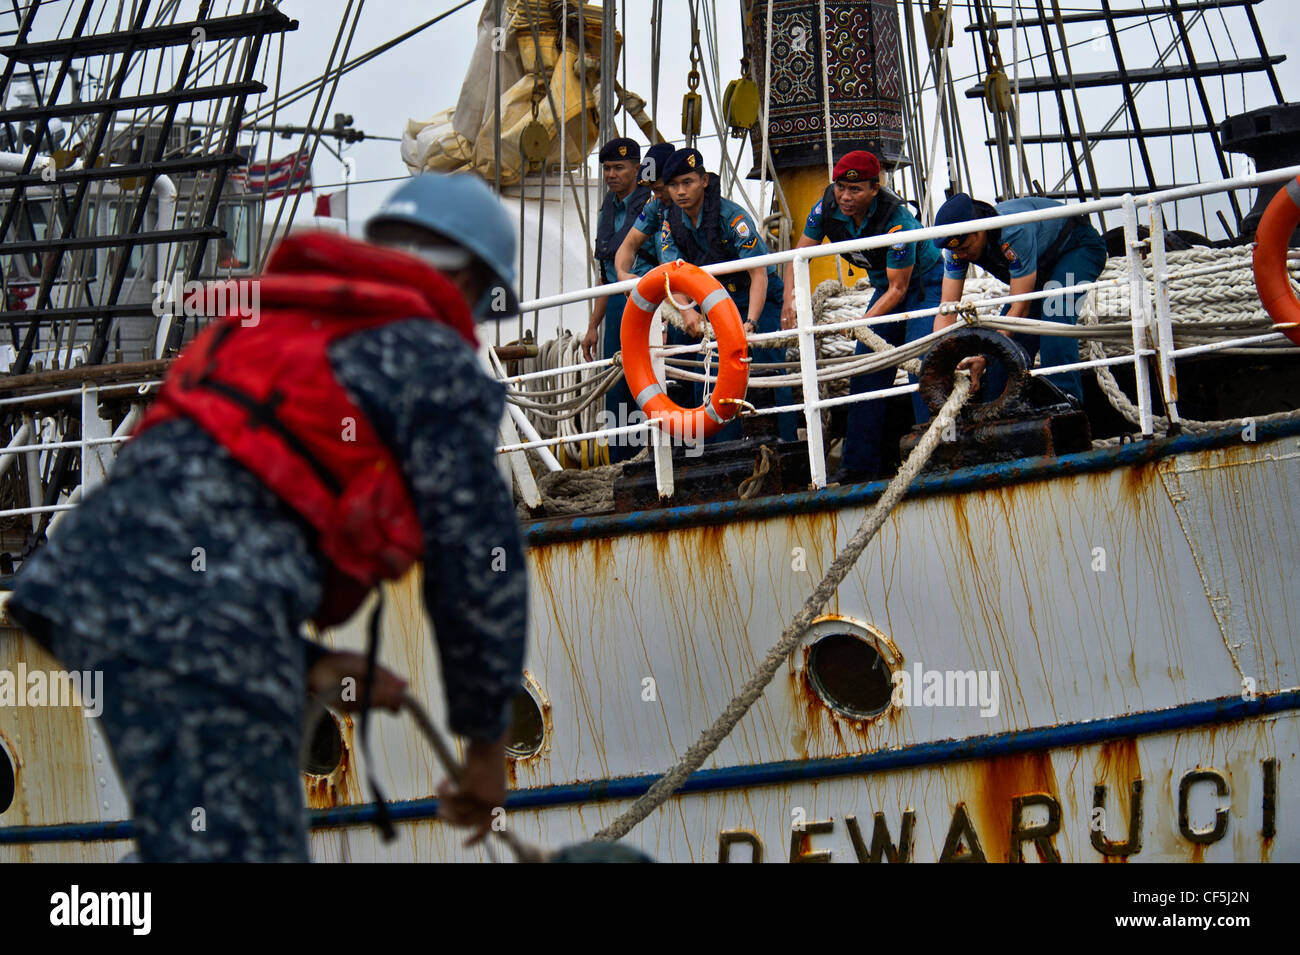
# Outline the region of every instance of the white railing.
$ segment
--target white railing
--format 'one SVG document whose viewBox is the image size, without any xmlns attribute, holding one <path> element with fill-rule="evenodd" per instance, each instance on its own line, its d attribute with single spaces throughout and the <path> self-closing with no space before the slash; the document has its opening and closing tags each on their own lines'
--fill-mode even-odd
<svg viewBox="0 0 1300 955">
<path fill-rule="evenodd" d="M 1141 433 L 1151 436 L 1154 425 L 1151 393 L 1142 363 L 1156 357 L 1164 401 L 1172 421 L 1179 421 L 1175 381 L 1175 359 L 1221 349 L 1284 340 L 1281 331 L 1175 349 L 1168 293 L 1169 272 L 1162 215 L 1155 214 L 1165 203 L 1294 179 L 1300 172 L 1300 165 L 1231 179 L 1139 195 L 1087 201 L 944 226 L 931 227 L 768 254 L 707 266 L 704 270 L 715 275 L 793 263 L 796 328 L 803 402 L 745 414 L 768 415 L 800 410 L 804 414 L 812 480 L 817 489 L 826 485 L 824 444 L 820 412 L 826 408 L 916 391 L 917 385 L 897 386 L 861 394 L 822 399 L 817 384 L 816 336 L 943 313 L 957 313 L 957 322 L 935 334 L 934 339 L 971 325 L 962 315 L 963 303 L 952 303 L 910 312 L 815 325 L 808 262 L 814 258 L 887 247 L 899 243 L 929 241 L 981 230 L 1122 210 L 1132 313 L 1129 323 L 1107 324 L 1107 328 L 1131 326 L 1132 354 L 1035 369 L 1030 374 L 1042 376 L 1120 364 L 1134 365 Z M 521 312 L 540 311 L 597 297 L 630 292 L 638 282 L 630 280 L 523 302 Z M 1016 295 L 997 296 L 970 303 L 981 309 L 1120 286 L 1124 280 L 1104 280 Z M 500 453 L 518 453 L 544 446 L 659 429 L 658 422 L 649 422 L 547 440 L 512 443 L 499 448 Z M 612 358 L 506 379 L 508 383 L 580 369 L 609 367 Z M 751 346 L 792 338 L 791 331 L 780 331 L 749 335 Z M 1025 321 L 1023 328 L 1038 330 L 1069 334 L 1069 327 L 1058 323 Z M 1141 261 L 1149 241 L 1153 270 L 1153 288 L 1149 292 Z M 1151 228 L 1149 240 L 1139 239 L 1139 209 L 1146 208 Z M 655 442 L 656 461 L 667 456 L 660 443 Z M 886 352 L 881 367 L 897 363 Z M 1196 274 L 1212 274 L 1212 268 L 1196 270 Z"/>
<path fill-rule="evenodd" d="M 1155 357 L 1170 419 L 1178 422 L 1175 360 L 1222 349 L 1280 341 L 1286 336 L 1275 332 L 1175 348 L 1168 290 L 1169 272 L 1162 216 L 1153 214 L 1166 202 L 1288 180 L 1300 175 L 1300 166 L 1144 195 L 1091 201 L 940 227 L 932 227 L 776 253 L 709 266 L 704 270 L 716 275 L 793 262 L 796 329 L 749 335 L 751 346 L 797 338 L 799 345 L 798 381 L 806 398 L 793 404 L 745 411 L 745 415 L 766 416 L 792 412 L 804 413 L 813 486 L 820 488 L 827 484 L 821 410 L 915 392 L 916 384 L 897 385 L 860 394 L 821 399 L 816 354 L 816 337 L 945 313 L 957 313 L 954 325 L 887 352 L 860 357 L 854 375 L 897 365 L 900 355 L 923 353 L 944 336 L 971 325 L 966 308 L 991 311 L 1007 304 L 1130 285 L 1131 320 L 1107 324 L 1106 329 L 1131 327 L 1132 354 L 1029 370 L 1032 376 L 1048 376 L 1092 368 L 1129 364 L 1135 366 L 1141 431 L 1145 436 L 1153 433 L 1152 399 L 1142 365 Z M 1129 276 L 1016 295 L 1003 295 L 882 316 L 814 324 L 808 262 L 814 258 L 940 238 L 981 230 L 1114 210 L 1123 209 Z M 83 488 L 102 481 L 108 463 L 102 451 L 126 441 L 139 413 L 140 404 L 113 433 L 97 410 L 100 393 L 134 389 L 143 397 L 161 382 L 151 379 L 95 387 L 91 385 L 0 399 L 0 406 L 18 406 L 55 397 L 81 396 L 82 439 L 70 441 L 40 441 L 41 430 L 29 414 L 0 453 L 0 475 L 21 455 L 27 456 L 34 500 L 41 494 L 38 461 L 44 452 L 68 448 L 81 449 Z M 671 496 L 673 483 L 671 447 L 656 420 L 543 439 L 521 411 L 510 418 L 527 440 L 504 443 L 497 450 L 502 455 L 521 455 L 529 450 L 539 453 L 550 470 L 560 467 L 548 449 L 559 445 L 645 433 L 654 454 L 660 495 Z M 523 302 L 521 312 L 538 311 L 633 289 L 637 281 L 626 281 Z M 611 366 L 614 359 L 604 359 L 507 377 L 494 365 L 499 378 L 508 385 Z M 0 510 L 1 517 L 73 510 L 82 490 L 78 487 L 63 504 Z M 1139 210 L 1145 206 L 1150 218 L 1151 291 L 1141 265 L 1146 242 L 1138 240 Z M 1076 329 L 1063 323 L 1003 319 L 1020 329 L 1045 334 L 1074 334 Z M 697 353 L 710 347 L 702 344 L 655 349 L 662 377 L 662 357 Z M 1180 277 L 1213 274 L 1215 266 L 1183 272 Z"/>
</svg>

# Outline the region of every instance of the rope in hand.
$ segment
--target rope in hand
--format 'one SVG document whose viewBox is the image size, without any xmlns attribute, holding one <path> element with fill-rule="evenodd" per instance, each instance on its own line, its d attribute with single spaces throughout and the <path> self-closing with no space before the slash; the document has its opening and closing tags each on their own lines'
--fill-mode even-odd
<svg viewBox="0 0 1300 955">
<path fill-rule="evenodd" d="M 459 784 L 463 775 L 463 768 L 421 704 L 408 692 L 402 694 L 402 706 L 411 715 L 430 744 L 448 776 L 455 783 Z M 511 831 L 492 828 L 491 832 L 511 850 L 518 862 L 544 862 L 545 858 L 541 850 L 518 839 Z"/>
<path fill-rule="evenodd" d="M 798 645 L 816 617 L 822 612 L 838 587 L 936 449 L 944 432 L 967 401 L 971 391 L 969 374 L 963 370 L 956 372 L 953 390 L 919 442 L 814 591 L 739 693 L 730 702 L 712 726 L 707 729 L 675 766 L 662 776 L 622 814 L 593 838 L 612 842 L 620 839 L 670 797 L 715 750 L 759 697 L 789 655 Z"/>
</svg>

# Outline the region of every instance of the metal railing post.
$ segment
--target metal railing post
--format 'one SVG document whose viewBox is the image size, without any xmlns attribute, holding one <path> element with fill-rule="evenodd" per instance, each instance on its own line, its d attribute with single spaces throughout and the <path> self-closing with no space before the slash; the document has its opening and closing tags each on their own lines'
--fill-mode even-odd
<svg viewBox="0 0 1300 955">
<path fill-rule="evenodd" d="M 99 390 L 92 384 L 87 383 L 83 388 L 81 398 L 81 440 L 85 442 L 111 437 L 113 433 L 112 423 L 101 415 L 99 407 Z M 111 447 L 104 444 L 83 444 L 80 449 L 81 457 L 81 486 L 86 490 L 92 489 L 104 481 L 113 455 Z"/>
<path fill-rule="evenodd" d="M 816 342 L 811 297 L 809 259 L 802 255 L 796 255 L 793 260 L 793 270 L 795 285 L 795 303 L 797 318 L 800 366 L 811 478 L 813 487 L 819 489 L 826 486 L 825 458 L 820 410 L 820 395 L 817 377 L 816 358 Z"/>
<path fill-rule="evenodd" d="M 1130 313 L 1132 322 L 1133 356 L 1141 433 L 1145 437 L 1154 434 L 1150 388 L 1142 352 L 1150 347 L 1149 333 L 1151 324 L 1150 301 L 1147 294 L 1141 254 L 1142 244 L 1138 230 L 1137 203 L 1130 193 L 1123 197 L 1123 208 L 1126 251 L 1130 274 Z"/>
<path fill-rule="evenodd" d="M 661 501 L 671 499 L 675 492 L 675 482 L 672 457 L 672 439 L 662 428 L 657 426 L 651 428 L 647 435 L 652 451 L 655 467 L 656 482 L 658 495 Z M 649 339 L 652 346 L 656 343 L 662 346 L 665 341 L 665 332 L 664 323 L 660 310 L 657 308 L 651 320 Z M 663 351 L 651 349 L 651 363 L 656 380 L 667 386 L 666 365 Z M 692 439 L 702 441 L 702 437 L 691 436 Z M 708 365 L 706 361 L 705 368 L 707 373 Z"/>
<path fill-rule="evenodd" d="M 1171 422 L 1179 422 L 1180 418 L 1177 406 L 1178 392 L 1175 367 L 1173 331 L 1168 287 L 1169 277 L 1162 209 L 1153 202 L 1147 202 L 1150 219 L 1158 355 L 1161 393 Z"/>
<path fill-rule="evenodd" d="M 4 474 L 17 458 L 16 450 L 27 444 L 32 435 L 32 424 L 29 416 L 24 416 L 21 424 L 6 447 L 4 453 L 0 455 L 0 475 Z"/>
</svg>

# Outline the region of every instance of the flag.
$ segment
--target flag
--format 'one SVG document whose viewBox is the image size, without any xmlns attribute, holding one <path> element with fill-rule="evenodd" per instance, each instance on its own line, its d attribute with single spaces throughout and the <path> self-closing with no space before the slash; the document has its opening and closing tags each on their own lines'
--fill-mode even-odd
<svg viewBox="0 0 1300 955">
<path fill-rule="evenodd" d="M 347 218 L 346 199 L 346 191 L 341 190 L 326 194 L 316 195 L 315 215 L 324 217 Z"/>
<path fill-rule="evenodd" d="M 304 151 L 269 162 L 255 161 L 232 173 L 232 181 L 243 184 L 247 192 L 259 194 L 265 189 L 267 199 L 272 200 L 296 193 L 311 190 L 310 173 L 310 150 Z"/>
</svg>

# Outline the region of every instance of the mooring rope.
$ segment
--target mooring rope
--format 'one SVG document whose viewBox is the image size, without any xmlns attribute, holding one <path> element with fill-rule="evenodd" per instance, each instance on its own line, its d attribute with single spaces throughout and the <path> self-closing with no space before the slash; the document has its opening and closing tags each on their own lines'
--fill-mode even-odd
<svg viewBox="0 0 1300 955">
<path fill-rule="evenodd" d="M 617 841 L 669 798 L 682 784 L 716 749 L 760 696 L 787 658 L 803 638 L 817 616 L 821 614 L 838 587 L 931 456 L 970 395 L 970 377 L 964 370 L 956 374 L 953 390 L 921 439 L 843 550 L 839 553 L 826 574 L 754 673 L 717 719 L 686 752 L 678 763 L 662 776 L 620 816 L 594 836 L 598 841 Z"/>
</svg>

